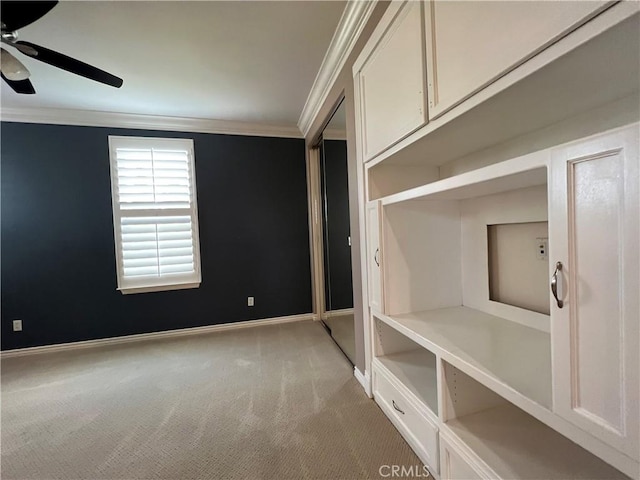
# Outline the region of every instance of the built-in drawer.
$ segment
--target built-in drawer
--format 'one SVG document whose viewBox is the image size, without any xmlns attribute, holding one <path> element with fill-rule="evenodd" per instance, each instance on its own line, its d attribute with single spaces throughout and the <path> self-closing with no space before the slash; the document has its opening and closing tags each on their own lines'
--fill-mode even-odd
<svg viewBox="0 0 640 480">
<path fill-rule="evenodd" d="M 373 373 L 373 385 L 374 397 L 376 401 L 421 459 L 435 473 L 439 473 L 438 428 L 434 421 L 429 418 L 426 406 L 420 405 L 414 400 L 409 398 L 410 394 L 404 393 L 401 384 L 391 379 L 389 374 L 383 370 L 374 366 Z"/>
</svg>

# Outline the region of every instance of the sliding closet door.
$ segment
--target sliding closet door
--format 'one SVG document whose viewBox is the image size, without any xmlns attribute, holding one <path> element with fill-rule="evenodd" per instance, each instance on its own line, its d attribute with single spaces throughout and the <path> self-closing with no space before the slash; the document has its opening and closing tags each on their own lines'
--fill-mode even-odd
<svg viewBox="0 0 640 480">
<path fill-rule="evenodd" d="M 320 202 L 322 209 L 323 270 L 324 276 L 324 312 L 320 313 L 324 324 L 331 336 L 352 363 L 355 363 L 355 331 L 353 305 L 353 289 L 351 252 L 348 168 L 347 157 L 347 146 L 345 126 L 345 109 L 343 104 L 336 111 L 324 131 L 320 145 L 319 175 L 320 179 Z"/>
<path fill-rule="evenodd" d="M 324 234 L 323 245 L 325 276 L 325 303 L 327 311 L 353 309 L 353 295 L 351 257 L 347 165 L 347 151 L 346 140 L 323 140 L 323 146 L 321 150 L 321 190 L 323 209 L 323 226 Z"/>
</svg>

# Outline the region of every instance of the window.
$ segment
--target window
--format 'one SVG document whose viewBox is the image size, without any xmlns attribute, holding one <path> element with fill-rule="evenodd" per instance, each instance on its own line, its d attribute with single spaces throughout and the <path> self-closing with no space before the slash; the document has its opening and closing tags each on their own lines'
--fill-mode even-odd
<svg viewBox="0 0 640 480">
<path fill-rule="evenodd" d="M 118 288 L 123 294 L 198 287 L 201 280 L 193 143 L 191 139 L 172 139 L 110 136 L 109 141 Z"/>
</svg>

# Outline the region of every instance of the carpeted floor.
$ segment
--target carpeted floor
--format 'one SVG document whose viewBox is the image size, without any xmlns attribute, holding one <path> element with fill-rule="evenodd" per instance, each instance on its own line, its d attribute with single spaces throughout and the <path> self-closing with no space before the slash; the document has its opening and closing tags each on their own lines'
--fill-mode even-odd
<svg viewBox="0 0 640 480">
<path fill-rule="evenodd" d="M 422 465 L 402 438 L 353 377 L 352 368 L 319 323 L 301 322 L 69 352 L 2 360 L 1 474 L 3 479 L 276 479 L 353 479 L 378 478 L 381 465 Z"/>
</svg>

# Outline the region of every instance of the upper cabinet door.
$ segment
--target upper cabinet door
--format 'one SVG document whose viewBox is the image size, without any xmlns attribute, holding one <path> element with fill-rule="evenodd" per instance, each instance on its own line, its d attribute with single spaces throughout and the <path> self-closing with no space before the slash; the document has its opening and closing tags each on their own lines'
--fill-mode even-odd
<svg viewBox="0 0 640 480">
<path fill-rule="evenodd" d="M 382 151 L 426 123 L 425 87 L 426 83 L 423 26 L 423 2 L 408 1 L 401 3 L 392 3 L 389 7 L 395 15 L 383 35 L 362 66 L 356 78 L 360 88 L 360 112 L 362 123 L 362 141 L 364 161 L 369 160 Z"/>
<path fill-rule="evenodd" d="M 433 119 L 533 56 L 615 2 L 595 1 L 468 1 L 431 0 L 426 5 L 426 41 L 428 72 L 429 116 Z"/>
<path fill-rule="evenodd" d="M 639 352 L 640 323 L 639 294 L 640 290 L 639 225 L 640 209 L 639 186 L 638 124 L 561 147 L 552 152 L 550 186 L 550 260 L 563 264 L 557 272 L 557 297 L 564 302 L 561 307 L 552 296 L 551 317 L 554 409 L 559 415 L 631 457 L 639 459 L 639 418 L 640 361 Z"/>
</svg>

